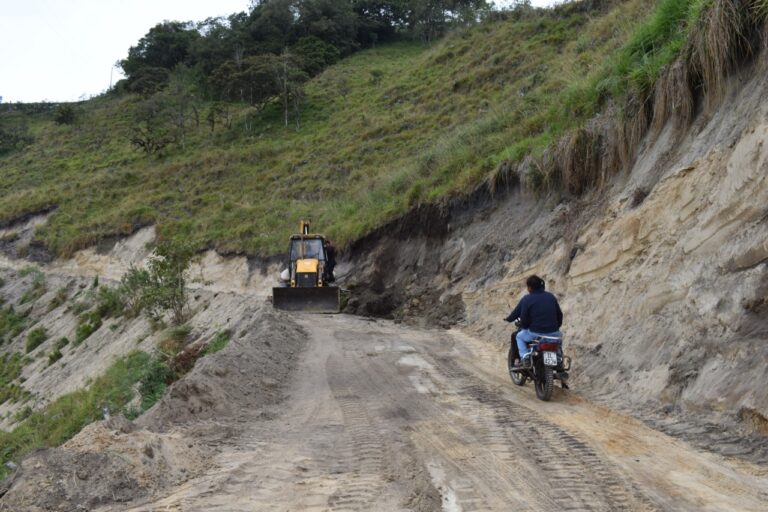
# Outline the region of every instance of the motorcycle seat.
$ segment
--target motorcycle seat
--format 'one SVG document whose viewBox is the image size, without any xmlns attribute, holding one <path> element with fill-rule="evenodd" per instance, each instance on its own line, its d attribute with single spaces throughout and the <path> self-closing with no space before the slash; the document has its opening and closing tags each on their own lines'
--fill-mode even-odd
<svg viewBox="0 0 768 512">
<path fill-rule="evenodd" d="M 543 340 L 548 340 L 558 342 L 562 342 L 562 336 L 553 336 L 539 335 L 534 338 L 534 342 L 535 342 Z"/>
</svg>

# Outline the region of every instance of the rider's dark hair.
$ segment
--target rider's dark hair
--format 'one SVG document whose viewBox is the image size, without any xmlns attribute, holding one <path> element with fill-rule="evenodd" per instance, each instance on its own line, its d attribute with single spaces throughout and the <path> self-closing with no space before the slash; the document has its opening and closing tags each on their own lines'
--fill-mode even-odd
<svg viewBox="0 0 768 512">
<path fill-rule="evenodd" d="M 526 284 L 530 289 L 535 291 L 538 290 L 545 290 L 545 281 L 537 275 L 532 275 L 527 278 Z"/>
</svg>

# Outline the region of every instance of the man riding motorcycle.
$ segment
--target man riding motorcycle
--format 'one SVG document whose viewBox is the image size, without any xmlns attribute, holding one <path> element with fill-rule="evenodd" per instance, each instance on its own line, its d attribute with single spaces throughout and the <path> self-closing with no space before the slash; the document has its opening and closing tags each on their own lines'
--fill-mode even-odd
<svg viewBox="0 0 768 512">
<path fill-rule="evenodd" d="M 516 367 L 525 367 L 529 353 L 527 342 L 533 341 L 537 336 L 552 336 L 561 337 L 560 329 L 563 319 L 563 315 L 556 298 L 552 293 L 545 291 L 545 281 L 538 276 L 533 275 L 526 279 L 528 294 L 524 296 L 514 310 L 504 320 L 508 322 L 513 322 L 519 319 L 520 330 L 516 337 L 516 341 L 520 357 L 516 362 Z"/>
</svg>

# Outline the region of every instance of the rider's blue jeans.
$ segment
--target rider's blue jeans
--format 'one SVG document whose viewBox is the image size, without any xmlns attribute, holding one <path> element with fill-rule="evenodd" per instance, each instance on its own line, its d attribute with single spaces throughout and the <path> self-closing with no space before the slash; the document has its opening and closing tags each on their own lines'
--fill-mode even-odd
<svg viewBox="0 0 768 512">
<path fill-rule="evenodd" d="M 521 359 L 530 352 L 525 342 L 529 342 L 533 340 L 538 336 L 553 336 L 561 337 L 562 335 L 560 331 L 549 333 L 536 333 L 531 331 L 527 329 L 521 329 L 518 333 L 516 337 L 517 344 L 519 351 Z"/>
</svg>

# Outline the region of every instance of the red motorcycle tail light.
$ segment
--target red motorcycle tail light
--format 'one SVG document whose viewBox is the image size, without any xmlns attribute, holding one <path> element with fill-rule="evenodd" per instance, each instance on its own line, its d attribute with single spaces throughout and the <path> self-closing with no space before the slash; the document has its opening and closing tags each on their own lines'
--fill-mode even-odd
<svg viewBox="0 0 768 512">
<path fill-rule="evenodd" d="M 539 350 L 542 351 L 556 351 L 560 349 L 560 345 L 559 343 L 549 342 L 541 342 L 539 345 Z"/>
</svg>

